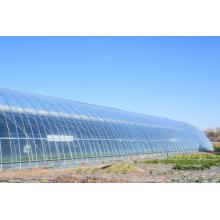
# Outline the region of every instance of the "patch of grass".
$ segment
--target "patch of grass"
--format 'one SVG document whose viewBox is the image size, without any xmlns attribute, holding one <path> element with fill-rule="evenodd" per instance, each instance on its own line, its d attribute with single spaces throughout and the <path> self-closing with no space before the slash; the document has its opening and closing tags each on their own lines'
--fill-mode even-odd
<svg viewBox="0 0 220 220">
<path fill-rule="evenodd" d="M 83 174 L 94 174 L 100 170 L 101 169 L 95 168 L 79 168 L 76 170 L 76 174 L 80 175 Z"/>
<path fill-rule="evenodd" d="M 83 170 L 82 168 L 78 168 L 76 171 L 76 173 L 79 174 L 77 175 L 82 174 Z"/>
<path fill-rule="evenodd" d="M 100 169 L 96 168 L 94 168 L 90 170 L 90 174 L 94 174 L 98 172 Z"/>
<path fill-rule="evenodd" d="M 160 162 L 160 160 L 147 160 L 143 162 L 147 165 L 148 164 L 159 164 Z"/>
<path fill-rule="evenodd" d="M 132 164 L 116 164 L 118 165 L 113 165 L 107 168 L 106 171 L 109 173 L 115 173 L 126 174 L 137 171 L 137 168 Z"/>
<path fill-rule="evenodd" d="M 174 164 L 173 170 L 202 170 L 209 169 L 212 167 L 216 166 L 220 166 L 220 157 L 219 155 L 209 154 L 194 154 L 190 155 L 182 155 L 170 157 L 168 159 L 162 160 L 147 160 L 146 159 L 145 164 Z"/>
<path fill-rule="evenodd" d="M 143 162 L 147 165 L 150 164 L 172 164 L 176 163 L 176 160 L 170 159 L 166 159 L 162 160 L 147 160 Z"/>
</svg>

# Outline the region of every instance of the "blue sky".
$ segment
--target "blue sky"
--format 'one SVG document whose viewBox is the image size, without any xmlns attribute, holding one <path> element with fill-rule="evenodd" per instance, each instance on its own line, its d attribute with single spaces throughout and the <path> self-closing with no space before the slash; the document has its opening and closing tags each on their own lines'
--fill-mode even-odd
<svg viewBox="0 0 220 220">
<path fill-rule="evenodd" d="M 220 37 L 39 37 L 0 37 L 0 87 L 9 88 L 71 99 L 84 102 L 112 107 L 148 114 L 162 116 L 191 123 L 201 129 L 220 126 Z"/>
</svg>

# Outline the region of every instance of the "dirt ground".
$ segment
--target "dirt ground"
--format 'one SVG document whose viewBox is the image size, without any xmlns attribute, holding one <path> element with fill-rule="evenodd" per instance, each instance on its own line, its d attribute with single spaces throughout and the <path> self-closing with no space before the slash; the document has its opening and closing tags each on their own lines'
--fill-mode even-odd
<svg viewBox="0 0 220 220">
<path fill-rule="evenodd" d="M 87 168 L 85 167 L 78 169 L 74 168 L 54 169 L 45 168 L 43 169 L 32 169 L 13 171 L 6 171 L 0 172 L 0 182 L 3 183 L 195 183 L 220 183 L 220 167 L 215 167 L 209 170 L 201 171 L 181 171 L 173 170 L 173 165 L 158 164 L 154 165 L 153 164 L 147 165 L 138 162 L 135 166 L 135 170 L 126 173 L 114 172 L 110 172 L 106 169 L 110 166 L 96 166 Z"/>
</svg>

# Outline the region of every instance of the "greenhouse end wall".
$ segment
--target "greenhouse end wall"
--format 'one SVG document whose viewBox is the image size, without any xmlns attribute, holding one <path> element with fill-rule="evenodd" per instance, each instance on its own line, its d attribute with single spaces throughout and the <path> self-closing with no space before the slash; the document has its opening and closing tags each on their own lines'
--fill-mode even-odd
<svg viewBox="0 0 220 220">
<path fill-rule="evenodd" d="M 189 124 L 168 119 L 140 114 L 115 109 L 92 105 L 56 98 L 26 93 L 7 89 L 0 89 L 0 170 L 45 167 L 66 167 L 78 166 L 82 164 L 103 163 L 109 161 L 158 157 L 175 154 L 190 153 L 213 150 L 212 146 L 204 133 Z"/>
</svg>

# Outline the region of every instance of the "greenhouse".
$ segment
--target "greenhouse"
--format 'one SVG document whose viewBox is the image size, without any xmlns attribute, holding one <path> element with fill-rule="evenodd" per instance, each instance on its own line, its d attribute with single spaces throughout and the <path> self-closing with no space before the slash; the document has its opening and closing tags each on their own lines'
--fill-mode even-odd
<svg viewBox="0 0 220 220">
<path fill-rule="evenodd" d="M 6 89 L 0 89 L 0 170 L 45 167 L 57 167 L 78 166 L 83 164 L 102 163 L 110 161 L 117 161 L 132 159 L 154 157 L 173 154 L 190 153 L 213 150 L 210 142 L 202 132 L 189 124 L 168 119 L 129 112 L 116 109 L 92 105 L 56 98 L 32 94 Z"/>
</svg>

